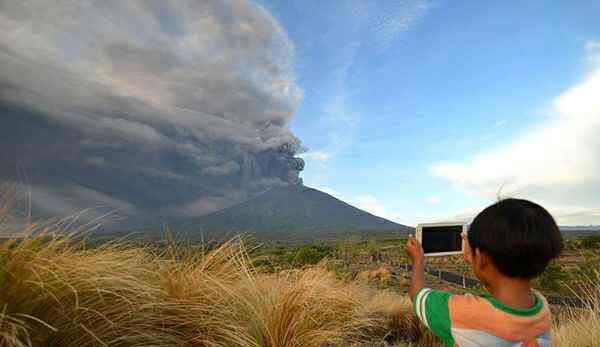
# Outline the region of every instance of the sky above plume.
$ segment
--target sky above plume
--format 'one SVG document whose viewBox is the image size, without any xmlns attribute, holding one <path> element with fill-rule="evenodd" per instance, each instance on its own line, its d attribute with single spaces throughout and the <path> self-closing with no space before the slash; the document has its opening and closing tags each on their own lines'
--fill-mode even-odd
<svg viewBox="0 0 600 347">
<path fill-rule="evenodd" d="M 551 210 L 561 224 L 600 224 L 600 31 L 600 1 L 472 1 L 272 0 L 86 1 L 0 0 L 0 144 L 6 149 L 0 153 L 0 181 L 27 179 L 36 205 L 50 213 L 67 214 L 89 201 L 115 207 L 134 216 L 141 209 L 191 216 L 217 210 L 272 187 L 296 183 L 305 160 L 306 166 L 300 175 L 307 184 L 382 217 L 406 224 L 449 219 L 467 219 L 500 196 L 535 199 Z"/>
<path fill-rule="evenodd" d="M 291 128 L 309 150 L 304 156 L 307 163 L 303 176 L 305 182 L 370 211 L 393 220 L 413 224 L 423 221 L 468 218 L 500 196 L 531 198 L 548 207 L 562 224 L 600 223 L 600 84 L 600 1 L 549 2 L 545 1 L 463 1 L 346 1 L 340 2 L 263 0 L 263 4 L 279 20 L 294 44 L 298 82 L 304 90 L 304 97 Z"/>
</svg>

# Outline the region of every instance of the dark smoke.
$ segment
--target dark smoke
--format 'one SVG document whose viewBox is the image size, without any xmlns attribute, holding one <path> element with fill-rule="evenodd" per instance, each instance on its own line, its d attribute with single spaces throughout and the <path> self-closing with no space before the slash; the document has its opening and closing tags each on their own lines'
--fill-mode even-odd
<svg viewBox="0 0 600 347">
<path fill-rule="evenodd" d="M 118 209 L 124 215 L 169 217 L 201 214 L 220 209 L 277 186 L 303 184 L 299 174 L 304 167 L 304 161 L 296 156 L 301 147 L 300 142 L 287 127 L 303 94 L 295 83 L 292 68 L 293 46 L 274 18 L 260 6 L 242 0 L 154 1 L 0 1 L 0 181 L 20 181 L 30 185 L 35 210 L 48 214 L 71 214 L 84 208 L 99 206 Z"/>
</svg>

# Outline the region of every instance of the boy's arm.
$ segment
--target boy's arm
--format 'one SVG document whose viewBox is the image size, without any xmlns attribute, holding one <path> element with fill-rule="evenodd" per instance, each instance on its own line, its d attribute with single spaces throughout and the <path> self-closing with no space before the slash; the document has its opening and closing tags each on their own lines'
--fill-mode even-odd
<svg viewBox="0 0 600 347">
<path fill-rule="evenodd" d="M 412 264 L 411 281 L 408 293 L 412 301 L 414 302 L 416 294 L 426 285 L 425 281 L 424 270 L 424 253 L 421 245 L 417 239 L 411 234 L 408 239 L 405 245 L 405 250 L 410 259 Z"/>
<path fill-rule="evenodd" d="M 411 281 L 409 291 L 409 295 L 413 304 L 413 309 L 418 318 L 436 335 L 442 339 L 447 346 L 454 346 L 454 340 L 451 333 L 451 327 L 448 304 L 450 293 L 426 288 L 424 269 L 425 264 L 424 257 L 424 252 L 420 243 L 413 235 L 410 234 L 405 246 L 405 250 L 411 261 L 413 266 L 411 276 Z"/>
</svg>

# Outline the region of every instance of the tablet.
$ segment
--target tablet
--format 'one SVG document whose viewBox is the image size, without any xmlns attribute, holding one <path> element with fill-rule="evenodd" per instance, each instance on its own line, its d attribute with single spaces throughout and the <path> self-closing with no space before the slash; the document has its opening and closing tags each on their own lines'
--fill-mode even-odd
<svg viewBox="0 0 600 347">
<path fill-rule="evenodd" d="M 463 245 L 462 234 L 467 232 L 468 224 L 466 223 L 427 223 L 417 225 L 416 232 L 416 238 L 421 244 L 423 248 L 425 256 L 439 256 L 459 254 L 463 253 Z"/>
</svg>

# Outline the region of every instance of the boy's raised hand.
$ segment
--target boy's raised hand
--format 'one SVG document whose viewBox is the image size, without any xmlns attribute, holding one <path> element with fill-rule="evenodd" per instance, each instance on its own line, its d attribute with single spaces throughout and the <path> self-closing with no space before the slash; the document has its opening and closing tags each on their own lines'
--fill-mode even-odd
<svg viewBox="0 0 600 347">
<path fill-rule="evenodd" d="M 413 264 L 422 263 L 424 260 L 424 252 L 422 247 L 420 243 L 414 235 L 410 234 L 404 248 L 411 261 Z"/>
</svg>

